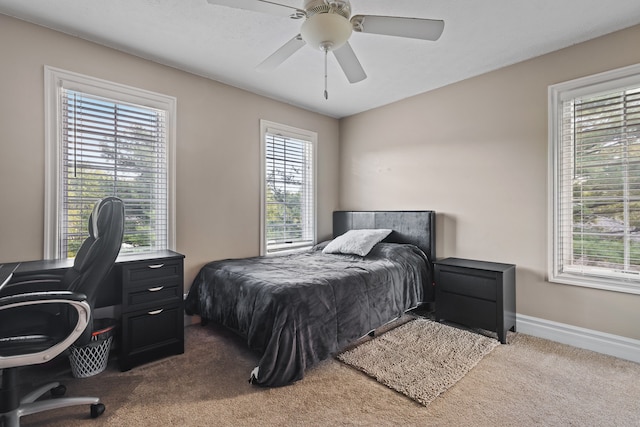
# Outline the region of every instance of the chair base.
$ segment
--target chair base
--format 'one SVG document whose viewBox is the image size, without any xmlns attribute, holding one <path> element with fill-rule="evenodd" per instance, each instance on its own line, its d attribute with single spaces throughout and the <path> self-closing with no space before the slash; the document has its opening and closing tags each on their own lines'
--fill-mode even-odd
<svg viewBox="0 0 640 427">
<path fill-rule="evenodd" d="M 90 414 L 93 419 L 99 416 L 105 411 L 104 404 L 100 403 L 100 399 L 96 397 L 77 397 L 55 398 L 39 401 L 35 401 L 46 393 L 52 391 L 60 386 L 60 382 L 53 382 L 40 387 L 24 396 L 20 401 L 18 407 L 6 412 L 0 414 L 0 424 L 4 427 L 20 427 L 20 417 L 50 410 L 79 405 L 90 405 Z M 3 385 L 5 389 L 15 387 L 15 385 L 6 383 L 9 378 L 3 378 Z M 8 376 L 13 378 L 13 375 Z"/>
</svg>

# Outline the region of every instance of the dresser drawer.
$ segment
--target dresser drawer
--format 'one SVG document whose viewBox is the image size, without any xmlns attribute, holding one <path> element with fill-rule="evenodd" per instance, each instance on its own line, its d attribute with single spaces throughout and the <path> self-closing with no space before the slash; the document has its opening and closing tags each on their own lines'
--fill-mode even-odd
<svg viewBox="0 0 640 427">
<path fill-rule="evenodd" d="M 140 310 L 123 314 L 122 319 L 122 346 L 120 358 L 120 369 L 124 371 L 136 365 L 165 356 L 184 353 L 184 342 L 183 307 L 181 302 L 177 303 L 156 306 L 151 309 Z"/>
<path fill-rule="evenodd" d="M 164 283 L 181 281 L 183 277 L 183 263 L 181 259 L 173 260 L 151 260 L 143 262 L 139 262 L 128 264 L 122 266 L 123 286 L 130 287 L 142 286 L 148 283 L 153 283 L 157 286 L 161 286 Z"/>
<path fill-rule="evenodd" d="M 138 287 L 131 289 L 127 289 L 123 294 L 123 304 L 129 309 L 135 309 L 136 306 L 151 304 L 157 304 L 166 301 L 173 301 L 181 299 L 183 291 L 181 284 L 174 283 L 165 285 Z"/>
<path fill-rule="evenodd" d="M 496 294 L 497 290 L 496 285 L 496 275 L 494 272 L 465 268 L 461 268 L 445 266 L 438 266 L 438 275 L 436 278 L 436 286 L 440 286 L 442 291 L 484 299 L 491 301 L 496 301 Z"/>
<path fill-rule="evenodd" d="M 161 346 L 174 341 L 181 339 L 183 330 L 182 307 L 178 304 L 171 304 L 173 305 L 159 306 L 153 310 L 146 310 L 134 312 L 123 316 L 123 326 L 129 330 L 129 341 L 126 343 L 131 353 L 135 353 L 143 350 L 147 350 L 152 347 Z"/>
</svg>

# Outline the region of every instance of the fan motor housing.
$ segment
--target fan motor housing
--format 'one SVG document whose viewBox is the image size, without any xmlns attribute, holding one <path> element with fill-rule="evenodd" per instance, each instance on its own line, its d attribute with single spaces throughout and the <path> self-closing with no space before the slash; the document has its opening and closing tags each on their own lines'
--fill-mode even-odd
<svg viewBox="0 0 640 427">
<path fill-rule="evenodd" d="M 309 16 L 302 25 L 300 33 L 304 41 L 312 47 L 324 51 L 338 49 L 348 40 L 353 30 L 352 25 L 348 19 L 341 15 L 333 13 L 322 13 Z"/>
<path fill-rule="evenodd" d="M 350 3 L 345 0 L 326 1 L 324 0 L 307 0 L 304 7 L 306 12 L 306 16 L 310 17 L 317 14 L 328 13 L 335 13 L 349 19 L 351 12 Z"/>
</svg>

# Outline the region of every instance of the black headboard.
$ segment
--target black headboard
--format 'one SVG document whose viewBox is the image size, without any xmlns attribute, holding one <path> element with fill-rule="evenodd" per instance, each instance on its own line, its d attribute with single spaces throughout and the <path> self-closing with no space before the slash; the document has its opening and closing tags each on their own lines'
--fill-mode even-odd
<svg viewBox="0 0 640 427">
<path fill-rule="evenodd" d="M 384 241 L 395 243 L 408 243 L 416 245 L 428 255 L 431 261 L 436 260 L 435 227 L 435 211 L 333 211 L 333 237 L 338 236 L 351 229 L 376 229 L 385 228 L 392 229 L 393 233 Z"/>
<path fill-rule="evenodd" d="M 384 241 L 394 243 L 410 243 L 422 249 L 432 263 L 436 258 L 435 225 L 435 211 L 333 211 L 333 236 L 335 237 L 342 234 L 351 229 L 379 229 L 384 228 L 394 230 Z M 425 284 L 425 301 L 434 301 L 434 290 L 431 284 Z"/>
</svg>

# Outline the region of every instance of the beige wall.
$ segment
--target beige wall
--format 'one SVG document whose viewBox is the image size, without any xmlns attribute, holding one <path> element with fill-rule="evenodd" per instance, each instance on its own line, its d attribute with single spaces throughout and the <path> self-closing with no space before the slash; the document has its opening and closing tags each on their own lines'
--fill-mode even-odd
<svg viewBox="0 0 640 427">
<path fill-rule="evenodd" d="M 259 251 L 259 118 L 319 132 L 319 235 L 326 238 L 331 232 L 331 212 L 335 209 L 436 209 L 439 257 L 458 256 L 518 264 L 517 301 L 518 313 L 640 339 L 640 296 L 546 283 L 547 189 L 547 85 L 640 62 L 640 27 L 636 27 L 339 121 L 319 115 L 53 31 L 0 15 L 0 262 L 42 258 L 43 248 L 44 196 L 44 108 L 43 65 L 48 65 L 177 97 L 178 101 L 177 144 L 177 250 L 186 255 L 186 287 L 202 264 L 212 259 L 256 255 Z"/>
<path fill-rule="evenodd" d="M 185 255 L 185 286 L 189 286 L 198 269 L 207 261 L 221 258 L 258 255 L 259 248 L 259 120 L 264 119 L 318 132 L 318 174 L 319 236 L 326 237 L 331 235 L 331 214 L 338 206 L 338 121 L 234 88 L 21 21 L 0 14 L 0 262 L 39 259 L 43 256 L 44 190 L 44 87 L 43 66 L 47 65 L 111 81 L 177 97 L 177 250 Z"/>
<path fill-rule="evenodd" d="M 640 340 L 640 296 L 550 283 L 546 281 L 547 243 L 547 87 L 552 84 L 640 62 L 640 26 L 581 44 L 341 120 L 340 130 L 341 150 L 340 205 L 342 209 L 433 209 L 437 211 L 437 257 L 456 256 L 517 264 L 517 312 L 522 314 L 632 338 Z"/>
</svg>

